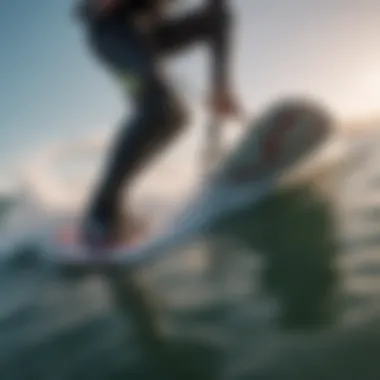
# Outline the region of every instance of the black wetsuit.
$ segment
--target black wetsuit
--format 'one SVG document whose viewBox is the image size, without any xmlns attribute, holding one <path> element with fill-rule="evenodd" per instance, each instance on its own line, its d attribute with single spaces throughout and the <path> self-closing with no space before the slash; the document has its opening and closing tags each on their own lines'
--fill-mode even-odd
<svg viewBox="0 0 380 380">
<path fill-rule="evenodd" d="M 88 31 L 88 39 L 94 53 L 123 84 L 128 95 L 134 104 L 134 114 L 127 118 L 115 140 L 110 152 L 108 165 L 89 208 L 89 216 L 98 221 L 112 224 L 119 213 L 122 189 L 134 176 L 143 165 L 181 130 L 186 120 L 186 112 L 170 86 L 160 72 L 157 63 L 158 58 L 198 42 L 209 41 L 222 30 L 225 30 L 229 19 L 225 13 L 208 9 L 196 10 L 175 18 L 163 20 L 148 33 L 143 33 L 133 22 L 137 13 L 148 12 L 160 0 L 119 0 L 120 4 L 112 10 L 98 14 L 91 10 L 90 3 L 97 0 L 86 0 L 81 7 L 80 15 Z"/>
</svg>

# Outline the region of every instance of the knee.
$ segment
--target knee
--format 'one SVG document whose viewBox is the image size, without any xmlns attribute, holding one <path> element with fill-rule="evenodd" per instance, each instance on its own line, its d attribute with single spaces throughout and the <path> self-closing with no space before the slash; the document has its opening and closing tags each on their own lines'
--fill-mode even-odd
<svg viewBox="0 0 380 380">
<path fill-rule="evenodd" d="M 168 104 L 168 113 L 167 120 L 168 124 L 173 126 L 173 128 L 179 131 L 183 130 L 187 124 L 189 120 L 189 112 L 186 106 L 183 101 L 173 95 L 170 101 L 170 104 Z"/>
<path fill-rule="evenodd" d="M 209 25 L 214 31 L 219 32 L 225 32 L 231 28 L 233 21 L 233 14 L 229 6 L 216 6 L 210 5 L 212 6 L 207 6 L 205 13 L 208 19 Z"/>
<path fill-rule="evenodd" d="M 173 93 L 175 92 L 170 89 L 160 86 L 153 88 L 151 88 L 142 101 L 140 105 L 141 112 L 148 118 L 152 120 L 159 129 L 160 133 L 167 134 L 171 134 L 182 131 L 187 123 L 189 118 L 189 114 L 186 105 Z"/>
</svg>

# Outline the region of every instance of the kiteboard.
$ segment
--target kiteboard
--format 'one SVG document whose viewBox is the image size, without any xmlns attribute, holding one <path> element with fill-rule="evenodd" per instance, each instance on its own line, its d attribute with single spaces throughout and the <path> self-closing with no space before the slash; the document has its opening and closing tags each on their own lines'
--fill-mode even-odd
<svg viewBox="0 0 380 380">
<path fill-rule="evenodd" d="M 88 246 L 81 241 L 78 226 L 61 226 L 44 241 L 42 250 L 44 259 L 55 265 L 104 269 L 112 267 L 123 268 L 131 268 L 149 263 L 160 258 L 165 253 L 173 252 L 177 248 L 200 237 L 206 238 L 211 234 L 217 234 L 215 227 L 219 220 L 248 207 L 254 207 L 279 187 L 281 177 L 305 160 L 329 138 L 333 131 L 334 122 L 329 112 L 314 101 L 303 99 L 286 99 L 276 103 L 251 122 L 241 140 L 210 177 L 208 181 L 184 206 L 164 229 L 159 232 L 149 228 L 143 233 L 128 240 L 111 246 L 93 247 Z"/>
</svg>

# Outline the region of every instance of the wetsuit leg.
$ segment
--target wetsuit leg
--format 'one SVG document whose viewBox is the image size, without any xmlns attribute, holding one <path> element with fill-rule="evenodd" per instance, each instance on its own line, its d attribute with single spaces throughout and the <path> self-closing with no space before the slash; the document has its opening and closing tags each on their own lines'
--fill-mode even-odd
<svg viewBox="0 0 380 380">
<path fill-rule="evenodd" d="M 148 43 L 134 29 L 127 26 L 108 27 L 104 29 L 94 32 L 92 43 L 98 56 L 109 68 L 126 88 L 134 104 L 134 114 L 123 123 L 111 149 L 103 178 L 90 205 L 90 217 L 99 221 L 112 224 L 119 211 L 121 199 L 122 187 L 130 181 L 142 166 L 170 140 L 181 128 L 185 122 L 185 110 L 171 87 L 161 75 L 157 67 L 155 54 Z"/>
<path fill-rule="evenodd" d="M 90 214 L 92 218 L 112 224 L 118 214 L 121 207 L 121 195 L 123 187 L 128 184 L 141 167 L 171 139 L 181 128 L 185 122 L 185 111 L 170 86 L 160 73 L 157 67 L 156 57 L 177 51 L 198 42 L 206 41 L 215 35 L 218 30 L 222 30 L 224 18 L 211 12 L 206 12 L 202 10 L 161 23 L 151 35 L 143 36 L 135 29 L 127 25 L 108 26 L 93 33 L 93 45 L 98 55 L 126 86 L 126 90 L 131 96 L 134 103 L 134 116 L 125 122 L 116 138 L 105 173 L 101 181 L 90 207 Z"/>
</svg>

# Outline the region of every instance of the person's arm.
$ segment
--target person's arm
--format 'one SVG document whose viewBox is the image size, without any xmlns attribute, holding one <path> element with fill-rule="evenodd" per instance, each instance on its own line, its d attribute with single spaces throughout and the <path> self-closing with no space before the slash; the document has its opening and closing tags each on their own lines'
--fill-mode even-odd
<svg viewBox="0 0 380 380">
<path fill-rule="evenodd" d="M 211 108 L 213 113 L 217 118 L 234 117 L 241 117 L 241 110 L 233 92 L 233 86 L 231 76 L 231 54 L 230 49 L 231 45 L 230 41 L 232 28 L 232 17 L 229 8 L 228 0 L 208 0 L 211 11 L 217 13 L 221 19 L 221 27 L 216 28 L 214 38 L 211 42 L 211 95 Z"/>
<path fill-rule="evenodd" d="M 211 73 L 212 87 L 216 90 L 222 88 L 228 87 L 230 74 L 229 70 L 230 50 L 230 36 L 231 30 L 230 19 L 227 0 L 208 0 L 210 8 L 222 18 L 224 18 L 224 27 L 218 29 L 215 34 L 214 39 L 211 43 L 212 57 Z"/>
</svg>

